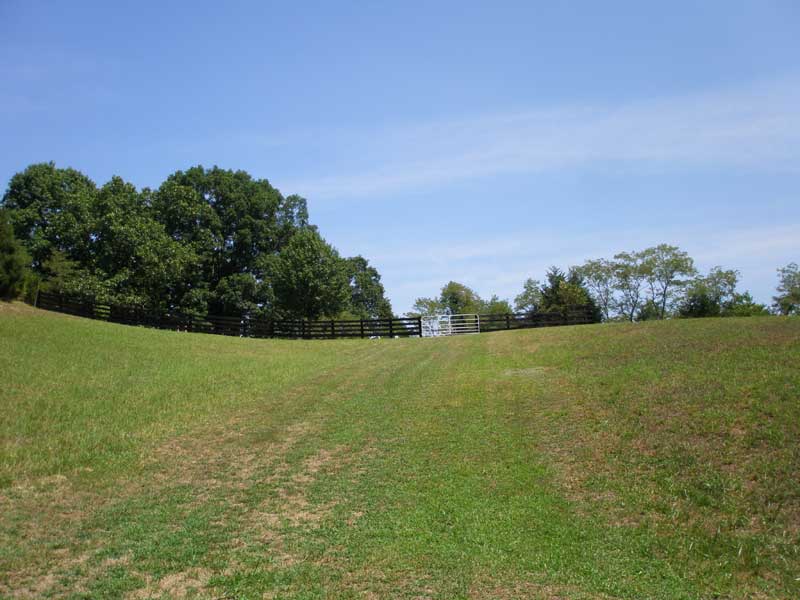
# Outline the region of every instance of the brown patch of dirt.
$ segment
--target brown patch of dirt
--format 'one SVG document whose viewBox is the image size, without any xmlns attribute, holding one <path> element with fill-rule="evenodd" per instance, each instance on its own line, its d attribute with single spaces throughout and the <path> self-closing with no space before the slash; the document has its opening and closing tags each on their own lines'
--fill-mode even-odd
<svg viewBox="0 0 800 600">
<path fill-rule="evenodd" d="M 202 591 L 207 585 L 212 575 L 210 570 L 199 568 L 193 568 L 181 572 L 169 574 L 156 581 L 149 580 L 147 586 L 124 596 L 132 600 L 151 598 L 159 598 L 165 595 L 170 598 L 184 598 L 191 594 Z"/>
<path fill-rule="evenodd" d="M 86 552 L 74 557 L 70 555 L 68 550 L 60 549 L 54 552 L 58 557 L 59 568 L 50 570 L 43 574 L 34 574 L 26 572 L 15 572 L 9 573 L 8 585 L 0 584 L 0 597 L 17 598 L 40 598 L 59 590 L 64 592 L 68 590 L 60 590 L 59 573 L 71 569 L 79 568 L 91 558 L 92 553 Z"/>
<path fill-rule="evenodd" d="M 5 587 L 0 585 L 0 591 L 4 596 L 8 594 L 7 598 L 18 598 L 22 599 L 33 598 L 40 598 L 55 587 L 57 583 L 57 577 L 54 573 L 49 573 L 14 589 L 2 589 Z"/>
<path fill-rule="evenodd" d="M 269 556 L 282 568 L 294 565 L 305 559 L 292 553 L 290 549 L 290 540 L 320 526 L 321 522 L 330 517 L 339 502 L 335 500 L 316 504 L 309 498 L 311 486 L 320 479 L 351 465 L 361 457 L 375 449 L 369 448 L 355 455 L 345 446 L 337 446 L 331 449 L 322 449 L 303 460 L 299 469 L 293 473 L 290 464 L 283 462 L 276 464 L 269 478 L 277 493 L 263 501 L 259 506 L 245 515 L 241 529 L 245 536 L 234 540 L 233 548 L 246 548 L 255 541 L 267 544 L 269 548 Z M 346 519 L 351 526 L 364 513 L 356 512 Z M 319 562 L 326 562 L 324 556 Z"/>
<path fill-rule="evenodd" d="M 279 552 L 283 551 L 283 531 L 286 525 L 293 528 L 308 527 L 313 528 L 330 515 L 337 502 L 333 501 L 322 504 L 312 504 L 308 498 L 308 488 L 322 475 L 335 472 L 354 460 L 354 455 L 348 454 L 346 446 L 338 446 L 332 449 L 322 449 L 304 460 L 298 473 L 289 474 L 290 466 L 285 463 L 277 465 L 269 480 L 277 485 L 277 498 L 268 499 L 252 512 L 247 521 L 258 537 L 275 543 Z M 286 560 L 290 557 L 283 555 L 281 559 Z"/>
<path fill-rule="evenodd" d="M 355 511 L 348 517 L 347 521 L 347 525 L 351 527 L 355 525 L 358 520 L 365 514 L 363 511 Z"/>
<path fill-rule="evenodd" d="M 124 556 L 113 558 L 109 558 L 104 560 L 101 566 L 102 569 L 108 569 L 115 566 L 126 565 L 130 563 L 131 557 L 130 555 L 124 555 Z"/>
</svg>

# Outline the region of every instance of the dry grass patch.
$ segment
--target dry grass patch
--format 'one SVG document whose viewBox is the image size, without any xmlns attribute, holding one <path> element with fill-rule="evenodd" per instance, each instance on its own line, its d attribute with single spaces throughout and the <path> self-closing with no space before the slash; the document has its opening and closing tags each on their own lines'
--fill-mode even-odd
<svg viewBox="0 0 800 600">
<path fill-rule="evenodd" d="M 208 569 L 195 568 L 167 575 L 154 582 L 151 577 L 146 577 L 147 585 L 143 588 L 127 593 L 124 598 L 132 600 L 140 600 L 165 597 L 179 599 L 190 597 L 204 591 L 213 574 Z"/>
</svg>

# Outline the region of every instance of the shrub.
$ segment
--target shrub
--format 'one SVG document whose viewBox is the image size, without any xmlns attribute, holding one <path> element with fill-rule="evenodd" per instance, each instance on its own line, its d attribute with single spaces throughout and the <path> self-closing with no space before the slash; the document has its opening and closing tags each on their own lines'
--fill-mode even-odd
<svg viewBox="0 0 800 600">
<path fill-rule="evenodd" d="M 21 245 L 14 236 L 13 228 L 9 222 L 4 211 L 0 211 L 0 297 L 7 299 L 15 298 L 23 289 L 30 261 L 29 257 Z"/>
</svg>

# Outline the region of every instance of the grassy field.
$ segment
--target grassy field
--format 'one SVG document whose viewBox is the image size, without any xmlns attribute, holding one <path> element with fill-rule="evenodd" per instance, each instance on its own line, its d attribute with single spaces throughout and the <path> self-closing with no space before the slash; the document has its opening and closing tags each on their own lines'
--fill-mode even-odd
<svg viewBox="0 0 800 600">
<path fill-rule="evenodd" d="M 295 341 L 250 340 L 146 330 L 40 312 L 19 304 L 0 304 L 0 597 L 407 598 L 800 598 L 800 319 L 769 318 L 681 321 L 539 329 L 446 339 Z"/>
</svg>

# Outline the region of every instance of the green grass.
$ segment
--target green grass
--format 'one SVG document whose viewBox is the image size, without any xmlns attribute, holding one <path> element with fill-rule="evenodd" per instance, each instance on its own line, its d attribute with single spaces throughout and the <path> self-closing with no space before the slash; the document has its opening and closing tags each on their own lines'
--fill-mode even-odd
<svg viewBox="0 0 800 600">
<path fill-rule="evenodd" d="M 7 304 L 0 307 L 0 597 L 405 598 L 800 598 L 800 320 L 783 318 L 718 319 L 540 329 L 446 339 L 295 341 L 247 340 L 146 330 L 78 319 Z"/>
</svg>

